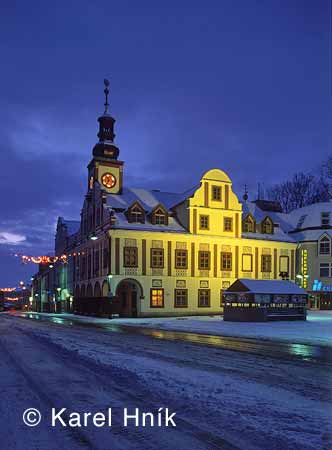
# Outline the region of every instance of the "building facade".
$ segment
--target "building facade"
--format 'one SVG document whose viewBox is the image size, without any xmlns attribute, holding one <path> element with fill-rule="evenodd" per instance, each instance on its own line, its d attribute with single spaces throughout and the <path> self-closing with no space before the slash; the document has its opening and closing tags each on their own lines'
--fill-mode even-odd
<svg viewBox="0 0 332 450">
<path fill-rule="evenodd" d="M 127 187 L 124 181 L 124 163 L 119 158 L 120 151 L 114 142 L 114 118 L 108 113 L 108 102 L 106 97 L 105 113 L 98 120 L 99 124 L 98 141 L 92 152 L 92 158 L 88 165 L 87 189 L 79 222 L 59 218 L 56 236 L 55 255 L 66 256 L 45 271 L 54 271 L 52 294 L 57 311 L 72 311 L 83 314 L 133 316 L 151 316 L 207 314 L 217 314 L 223 311 L 222 294 L 237 278 L 272 280 L 287 279 L 296 282 L 297 238 L 287 218 L 273 202 L 261 201 L 249 202 L 246 195 L 242 203 L 233 191 L 231 179 L 224 171 L 217 169 L 207 170 L 194 188 L 181 194 Z M 40 298 L 40 310 L 47 310 L 43 303 Z"/>
</svg>

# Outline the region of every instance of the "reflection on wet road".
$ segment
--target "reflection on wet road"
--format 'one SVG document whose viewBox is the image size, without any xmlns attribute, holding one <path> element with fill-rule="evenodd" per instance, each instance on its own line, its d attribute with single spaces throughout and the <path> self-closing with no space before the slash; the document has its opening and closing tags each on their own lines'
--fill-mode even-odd
<svg viewBox="0 0 332 450">
<path fill-rule="evenodd" d="M 92 328 L 111 332 L 129 334 L 137 334 L 157 339 L 175 341 L 183 341 L 203 345 L 213 346 L 227 350 L 244 352 L 273 358 L 299 360 L 312 362 L 332 364 L 332 347 L 306 344 L 288 343 L 287 342 L 235 337 L 211 335 L 189 332 L 175 331 L 147 328 L 139 326 L 124 325 L 112 323 L 93 323 L 86 322 L 73 318 L 49 316 L 26 312 L 18 315 L 23 318 L 50 322 L 64 326 Z"/>
</svg>

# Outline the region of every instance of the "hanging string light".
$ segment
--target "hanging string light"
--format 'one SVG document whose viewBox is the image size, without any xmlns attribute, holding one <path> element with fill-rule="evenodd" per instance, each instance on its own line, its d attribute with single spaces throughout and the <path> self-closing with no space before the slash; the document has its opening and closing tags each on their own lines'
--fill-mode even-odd
<svg viewBox="0 0 332 450">
<path fill-rule="evenodd" d="M 67 264 L 68 262 L 68 258 L 77 256 L 84 255 L 84 252 L 73 252 L 75 253 L 63 254 L 60 256 L 52 256 L 46 255 L 34 256 L 16 253 L 13 255 L 16 257 L 20 257 L 21 259 L 22 264 L 26 264 L 30 262 L 32 263 L 39 264 L 51 264 L 56 262 L 59 261 L 63 264 Z"/>
</svg>

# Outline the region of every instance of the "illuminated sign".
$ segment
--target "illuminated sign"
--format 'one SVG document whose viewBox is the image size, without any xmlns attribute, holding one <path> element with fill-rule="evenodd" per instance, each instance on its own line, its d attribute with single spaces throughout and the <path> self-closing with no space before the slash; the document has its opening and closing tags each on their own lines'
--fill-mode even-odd
<svg viewBox="0 0 332 450">
<path fill-rule="evenodd" d="M 315 279 L 313 283 L 313 287 L 312 290 L 315 291 L 328 291 L 332 292 L 332 285 L 324 285 L 324 283 L 322 281 Z"/>
<path fill-rule="evenodd" d="M 307 287 L 307 277 L 308 273 L 307 260 L 307 250 L 305 249 L 303 250 L 302 251 L 302 259 L 301 263 L 302 275 L 303 276 L 302 281 L 302 286 L 305 290 Z"/>
</svg>

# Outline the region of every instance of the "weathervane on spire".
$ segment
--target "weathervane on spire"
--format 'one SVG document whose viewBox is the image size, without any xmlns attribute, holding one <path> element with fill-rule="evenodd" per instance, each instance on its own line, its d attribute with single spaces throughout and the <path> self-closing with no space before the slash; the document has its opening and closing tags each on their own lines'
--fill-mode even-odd
<svg viewBox="0 0 332 450">
<path fill-rule="evenodd" d="M 105 87 L 104 91 L 105 95 L 105 101 L 104 105 L 105 107 L 104 114 L 107 114 L 108 112 L 109 103 L 108 102 L 109 88 L 110 83 L 108 79 L 104 79 L 104 83 Z"/>
<path fill-rule="evenodd" d="M 248 199 L 248 193 L 247 186 L 245 183 L 244 188 L 244 193 L 243 197 L 244 201 L 247 201 Z"/>
</svg>

